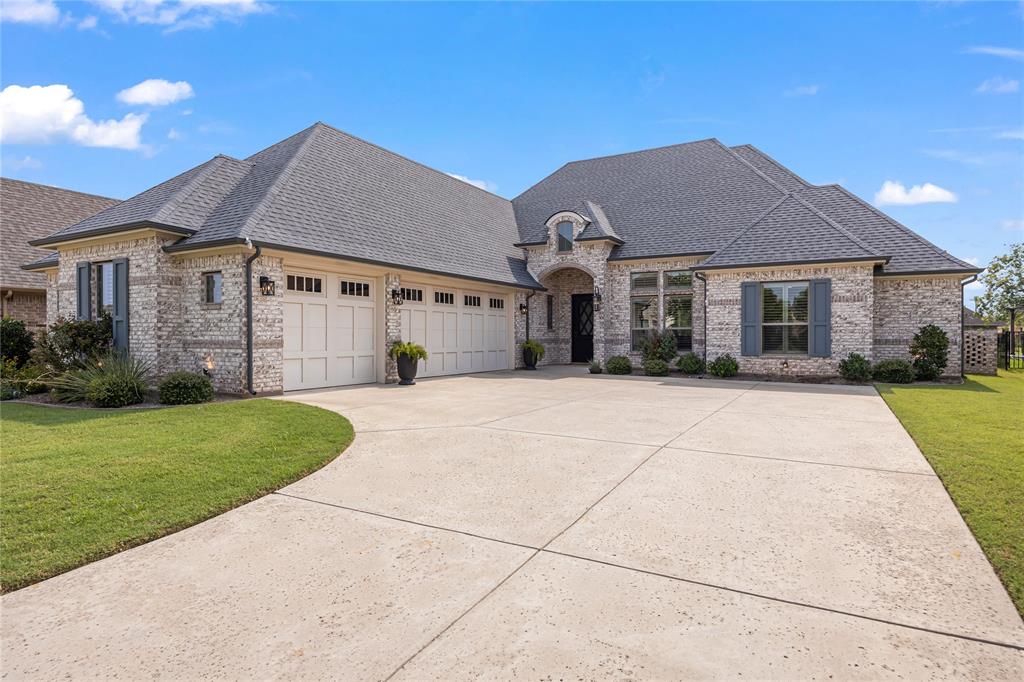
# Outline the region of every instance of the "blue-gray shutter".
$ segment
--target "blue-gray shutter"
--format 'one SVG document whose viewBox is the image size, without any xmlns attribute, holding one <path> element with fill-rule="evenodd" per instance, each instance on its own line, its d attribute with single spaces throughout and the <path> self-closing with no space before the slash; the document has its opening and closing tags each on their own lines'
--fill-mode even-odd
<svg viewBox="0 0 1024 682">
<path fill-rule="evenodd" d="M 813 357 L 831 357 L 831 281 L 827 279 L 810 280 L 809 305 L 810 309 L 809 322 L 809 355 Z"/>
<path fill-rule="evenodd" d="M 128 259 L 122 258 L 112 260 L 113 274 L 113 339 L 114 347 L 120 349 L 128 349 Z"/>
<path fill-rule="evenodd" d="M 92 318 L 91 293 L 91 278 L 92 270 L 90 262 L 78 262 L 76 266 L 77 319 L 88 320 Z"/>
<path fill-rule="evenodd" d="M 756 282 L 743 282 L 741 286 L 741 356 L 755 356 L 760 355 L 760 323 L 761 319 L 760 298 L 760 285 Z"/>
</svg>

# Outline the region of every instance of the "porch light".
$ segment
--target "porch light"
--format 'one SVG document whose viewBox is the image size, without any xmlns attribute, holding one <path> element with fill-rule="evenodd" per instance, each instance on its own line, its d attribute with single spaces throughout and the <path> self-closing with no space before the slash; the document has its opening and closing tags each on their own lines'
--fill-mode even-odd
<svg viewBox="0 0 1024 682">
<path fill-rule="evenodd" d="M 263 296 L 271 296 L 275 295 L 275 282 L 266 276 L 260 276 L 259 281 L 259 285 L 260 291 Z"/>
<path fill-rule="evenodd" d="M 207 355 L 204 362 L 204 366 L 202 370 L 203 374 L 208 377 L 212 377 L 212 371 L 215 367 L 215 364 L 212 355 Z"/>
<path fill-rule="evenodd" d="M 602 293 L 599 287 L 595 283 L 593 290 L 593 299 L 594 308 L 597 309 L 599 308 L 602 300 Z"/>
<path fill-rule="evenodd" d="M 400 288 L 393 288 L 390 292 L 391 300 L 394 305 L 402 305 L 404 300 Z"/>
<path fill-rule="evenodd" d="M 524 303 L 520 303 L 519 306 L 519 310 L 520 314 L 524 314 L 525 315 L 528 311 L 528 306 Z"/>
</svg>

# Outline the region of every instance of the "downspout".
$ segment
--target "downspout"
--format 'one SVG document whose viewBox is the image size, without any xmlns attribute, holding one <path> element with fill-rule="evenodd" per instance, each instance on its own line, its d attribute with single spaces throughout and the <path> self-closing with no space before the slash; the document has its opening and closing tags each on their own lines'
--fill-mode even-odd
<svg viewBox="0 0 1024 682">
<path fill-rule="evenodd" d="M 261 247 L 257 245 L 254 252 L 245 262 L 246 286 L 247 330 L 246 349 L 247 391 L 250 395 L 254 395 L 254 336 L 253 321 L 254 317 L 253 304 L 252 264 L 261 254 Z M 251 248 L 252 244 L 247 238 L 246 246 Z"/>
<path fill-rule="evenodd" d="M 700 272 L 694 272 L 694 276 L 703 283 L 703 308 L 702 312 L 703 328 L 703 336 L 702 359 L 705 364 L 707 363 L 707 348 L 708 344 L 707 331 L 707 281 L 705 276 Z"/>
<path fill-rule="evenodd" d="M 964 304 L 963 300 L 966 286 L 972 283 L 978 279 L 978 275 L 976 274 L 961 282 L 960 330 L 961 334 L 960 339 L 960 352 L 961 370 L 960 375 L 963 380 L 965 376 L 964 368 L 965 358 L 965 327 Z"/>
<path fill-rule="evenodd" d="M 530 300 L 537 292 L 531 290 L 525 301 L 526 305 L 526 340 L 529 341 L 530 339 Z"/>
</svg>

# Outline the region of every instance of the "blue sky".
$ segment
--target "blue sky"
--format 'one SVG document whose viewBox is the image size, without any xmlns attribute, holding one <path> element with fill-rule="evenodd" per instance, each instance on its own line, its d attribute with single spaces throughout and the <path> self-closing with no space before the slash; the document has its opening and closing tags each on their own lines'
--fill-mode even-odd
<svg viewBox="0 0 1024 682">
<path fill-rule="evenodd" d="M 891 201 L 881 208 L 956 255 L 982 263 L 1024 237 L 1024 10 L 1020 3 L 750 4 L 370 4 L 302 3 L 148 4 L 127 0 L 88 3 L 4 2 L 0 75 L 3 89 L 3 175 L 124 198 L 220 153 L 244 157 L 320 119 L 440 170 L 465 176 L 511 198 L 567 161 L 711 137 L 729 144 L 752 143 L 815 183 L 839 182 L 871 202 Z"/>
</svg>

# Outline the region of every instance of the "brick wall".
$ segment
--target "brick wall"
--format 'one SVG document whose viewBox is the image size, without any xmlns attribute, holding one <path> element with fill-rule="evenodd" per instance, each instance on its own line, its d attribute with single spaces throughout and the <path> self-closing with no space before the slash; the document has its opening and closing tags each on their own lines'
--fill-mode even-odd
<svg viewBox="0 0 1024 682">
<path fill-rule="evenodd" d="M 965 328 L 964 343 L 964 373 L 973 374 L 997 375 L 997 353 L 999 330 L 994 326 L 973 326 Z"/>
<path fill-rule="evenodd" d="M 39 331 L 45 327 L 47 318 L 47 303 L 45 291 L 20 291 L 14 290 L 0 292 L 0 316 L 7 316 L 23 321 L 30 331 Z"/>
<path fill-rule="evenodd" d="M 960 375 L 960 335 L 962 294 L 959 277 L 879 277 L 874 280 L 874 310 L 873 343 L 875 359 L 898 358 L 909 359 L 909 345 L 915 333 L 924 325 L 935 324 L 944 330 L 950 338 L 949 361 L 944 376 L 952 377 Z"/>
<path fill-rule="evenodd" d="M 394 303 L 391 299 L 390 293 L 393 289 L 400 288 L 401 284 L 400 274 L 394 273 L 388 273 L 385 277 L 384 306 L 385 324 L 385 341 L 383 350 L 385 354 L 385 383 L 397 383 L 400 378 L 398 374 L 397 360 L 391 357 L 388 351 L 393 343 L 402 342 L 401 333 L 401 305 Z"/>
<path fill-rule="evenodd" d="M 853 351 L 871 359 L 872 355 L 872 321 L 874 305 L 873 268 L 868 265 L 814 266 L 719 273 L 708 272 L 708 361 L 728 352 L 739 362 L 741 372 L 755 374 L 788 374 L 796 376 L 830 376 L 838 374 L 838 362 Z M 816 358 L 794 355 L 747 357 L 741 356 L 741 282 L 802 281 L 811 279 L 831 279 L 832 339 L 832 357 Z"/>
</svg>

